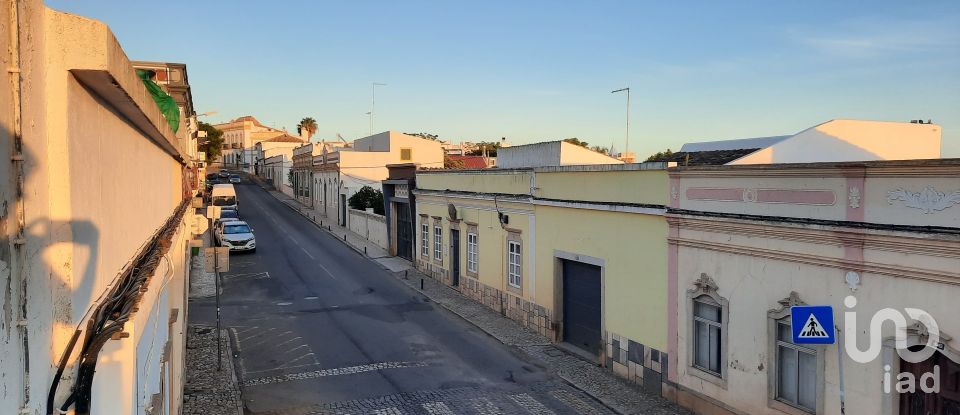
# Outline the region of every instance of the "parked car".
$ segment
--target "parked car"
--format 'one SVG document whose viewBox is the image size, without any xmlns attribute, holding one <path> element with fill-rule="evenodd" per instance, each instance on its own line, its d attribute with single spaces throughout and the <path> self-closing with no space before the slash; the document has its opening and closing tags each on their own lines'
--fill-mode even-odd
<svg viewBox="0 0 960 415">
<path fill-rule="evenodd" d="M 219 177 L 222 178 L 228 178 L 230 175 L 229 171 L 225 170 L 221 170 L 218 174 Z"/>
<path fill-rule="evenodd" d="M 233 220 L 240 220 L 238 211 L 233 209 L 221 209 L 220 216 L 219 218 L 215 219 L 214 224 L 215 228 L 221 222 Z"/>
<path fill-rule="evenodd" d="M 247 251 L 254 252 L 256 249 L 256 243 L 252 228 L 244 221 L 232 221 L 228 222 L 223 222 L 219 231 L 220 236 L 219 239 L 220 246 L 229 247 L 230 251 Z"/>
<path fill-rule="evenodd" d="M 216 245 L 221 245 L 221 240 L 222 230 L 224 226 L 228 223 L 233 222 L 239 222 L 242 220 L 235 218 L 231 218 L 229 219 L 225 219 L 216 221 L 214 225 L 214 241 Z"/>
<path fill-rule="evenodd" d="M 239 175 L 234 174 L 229 177 L 229 182 L 232 184 L 237 184 L 241 183 L 241 179 Z"/>
</svg>

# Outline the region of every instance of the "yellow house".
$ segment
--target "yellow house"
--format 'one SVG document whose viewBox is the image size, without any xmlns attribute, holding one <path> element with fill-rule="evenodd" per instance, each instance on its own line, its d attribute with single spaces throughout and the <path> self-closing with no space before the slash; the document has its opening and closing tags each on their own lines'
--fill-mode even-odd
<svg viewBox="0 0 960 415">
<path fill-rule="evenodd" d="M 619 375 L 659 391 L 668 348 L 667 303 L 667 224 L 664 218 L 669 196 L 667 175 L 664 163 L 646 163 L 501 169 L 417 172 L 417 227 L 415 261 L 420 270 L 534 330 L 614 370 Z"/>
</svg>

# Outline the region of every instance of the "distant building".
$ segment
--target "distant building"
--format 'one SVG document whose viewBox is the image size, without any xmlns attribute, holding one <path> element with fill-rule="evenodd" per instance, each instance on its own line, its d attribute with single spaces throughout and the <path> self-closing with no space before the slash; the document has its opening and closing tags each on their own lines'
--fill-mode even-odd
<svg viewBox="0 0 960 415">
<path fill-rule="evenodd" d="M 923 159 L 941 158 L 941 127 L 935 124 L 852 120 L 832 120 L 791 135 L 690 143 L 684 144 L 680 151 L 660 161 L 675 161 L 681 166 L 830 162 Z"/>
<path fill-rule="evenodd" d="M 225 167 L 243 170 L 253 173 L 256 160 L 255 144 L 275 137 L 284 136 L 292 137 L 284 131 L 263 125 L 255 117 L 247 115 L 224 123 L 213 125 L 223 133 L 224 140 L 221 159 Z M 301 144 L 307 140 L 299 138 Z"/>
<path fill-rule="evenodd" d="M 538 143 L 500 148 L 497 152 L 497 167 L 506 169 L 513 168 L 539 167 L 571 165 L 612 164 L 623 164 L 623 161 L 578 145 L 562 141 L 550 141 Z"/>
<path fill-rule="evenodd" d="M 264 160 L 273 156 L 283 154 L 289 161 L 292 157 L 293 149 L 303 145 L 302 139 L 285 134 L 271 138 L 257 142 L 254 146 L 253 154 L 252 158 L 254 166 L 254 174 L 259 174 L 264 164 Z"/>
<path fill-rule="evenodd" d="M 347 200 L 363 186 L 368 186 L 379 190 L 382 186 L 381 181 L 388 177 L 387 164 L 413 163 L 419 168 L 443 168 L 444 153 L 440 142 L 408 135 L 393 131 L 388 131 L 356 140 L 349 147 L 326 144 L 314 158 L 312 177 L 309 178 L 312 188 L 309 192 L 312 205 L 318 214 L 337 219 L 341 225 L 347 225 L 348 211 Z"/>
</svg>

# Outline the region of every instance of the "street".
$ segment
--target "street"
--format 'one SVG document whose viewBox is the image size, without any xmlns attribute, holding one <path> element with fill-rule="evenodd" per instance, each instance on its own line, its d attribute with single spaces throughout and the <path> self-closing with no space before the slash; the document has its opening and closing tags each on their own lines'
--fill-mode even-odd
<svg viewBox="0 0 960 415">
<path fill-rule="evenodd" d="M 232 253 L 229 272 L 222 275 L 222 320 L 234 346 L 236 374 L 241 385 L 245 410 L 247 414 L 356 413 L 396 414 L 407 413 L 451 414 L 456 413 L 496 414 L 501 413 L 613 413 L 598 402 L 528 362 L 488 335 L 406 287 L 388 272 L 323 231 L 254 184 L 247 182 L 237 186 L 241 218 L 251 224 L 257 239 L 256 253 Z M 215 305 L 213 297 L 191 302 L 190 324 L 215 324 Z"/>
</svg>

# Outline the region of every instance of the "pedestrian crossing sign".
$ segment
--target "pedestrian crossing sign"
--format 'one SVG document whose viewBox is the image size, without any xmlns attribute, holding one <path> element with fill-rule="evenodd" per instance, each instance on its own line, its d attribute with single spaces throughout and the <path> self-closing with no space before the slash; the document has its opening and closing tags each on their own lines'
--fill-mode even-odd
<svg viewBox="0 0 960 415">
<path fill-rule="evenodd" d="M 831 344 L 835 343 L 834 319 L 832 306 L 793 306 L 791 309 L 792 339 L 795 344 Z"/>
</svg>

